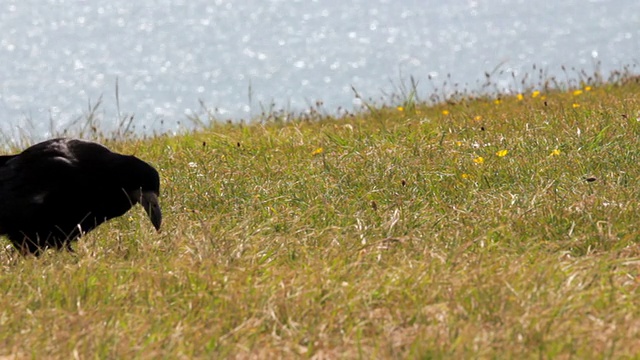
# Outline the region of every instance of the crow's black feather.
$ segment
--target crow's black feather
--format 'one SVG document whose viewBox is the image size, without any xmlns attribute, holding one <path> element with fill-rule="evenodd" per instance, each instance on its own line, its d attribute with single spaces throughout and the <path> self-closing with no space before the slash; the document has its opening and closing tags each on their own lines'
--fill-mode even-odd
<svg viewBox="0 0 640 360">
<path fill-rule="evenodd" d="M 45 248 L 70 248 L 70 243 L 81 235 L 90 231 L 105 221 L 122 215 L 138 202 L 142 203 L 156 228 L 160 228 L 161 214 L 157 200 L 160 189 L 158 172 L 149 164 L 135 157 L 116 153 L 97 143 L 74 139 L 59 138 L 50 140 L 31 146 L 19 154 L 0 156 L 0 234 L 6 235 L 15 247 L 23 253 L 39 254 Z"/>
</svg>

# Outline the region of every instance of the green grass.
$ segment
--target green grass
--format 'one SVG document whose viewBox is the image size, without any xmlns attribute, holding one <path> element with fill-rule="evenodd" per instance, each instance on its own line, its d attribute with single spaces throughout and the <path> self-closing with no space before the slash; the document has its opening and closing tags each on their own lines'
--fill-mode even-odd
<svg viewBox="0 0 640 360">
<path fill-rule="evenodd" d="M 640 352 L 640 220 L 639 211 L 640 85 L 637 77 L 574 92 L 527 93 L 522 97 L 462 99 L 443 105 L 425 106 L 408 98 L 402 108 L 371 106 L 368 111 L 334 119 L 323 114 L 319 120 L 297 120 L 249 125 L 219 124 L 191 134 L 106 142 L 116 151 L 132 153 L 156 165 L 162 176 L 163 231 L 157 234 L 139 207 L 81 239 L 75 246 L 77 255 L 52 251 L 39 258 L 23 258 L 10 248 L 0 252 L 0 356 L 27 358 L 513 358 L 632 358 Z"/>
</svg>

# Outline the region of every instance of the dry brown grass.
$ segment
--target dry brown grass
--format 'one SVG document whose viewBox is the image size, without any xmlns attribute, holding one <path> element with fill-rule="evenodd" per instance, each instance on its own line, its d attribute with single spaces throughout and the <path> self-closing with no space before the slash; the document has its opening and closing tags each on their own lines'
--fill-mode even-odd
<svg viewBox="0 0 640 360">
<path fill-rule="evenodd" d="M 156 234 L 140 209 L 107 224 L 79 241 L 76 254 L 49 253 L 39 259 L 22 258 L 9 249 L 0 253 L 0 352 L 4 358 L 313 358 L 631 358 L 640 352 L 638 213 L 640 86 L 634 81 L 625 84 L 597 87 L 581 94 L 561 93 L 503 99 L 499 104 L 488 98 L 432 107 L 381 108 L 345 118 L 245 126 L 221 124 L 196 134 L 109 143 L 118 151 L 133 153 L 155 164 L 162 174 L 162 203 L 166 220 L 162 234 Z"/>
</svg>

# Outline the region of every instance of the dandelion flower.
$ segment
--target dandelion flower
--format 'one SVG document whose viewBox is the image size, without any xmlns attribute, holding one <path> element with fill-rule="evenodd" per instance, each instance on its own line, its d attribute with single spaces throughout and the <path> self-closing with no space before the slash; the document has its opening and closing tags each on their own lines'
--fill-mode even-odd
<svg viewBox="0 0 640 360">
<path fill-rule="evenodd" d="M 558 149 L 554 149 L 550 154 L 550 156 L 556 156 L 560 155 L 560 150 Z"/>
<path fill-rule="evenodd" d="M 588 92 L 592 90 L 592 87 L 591 86 L 587 86 L 583 89 Z"/>
<path fill-rule="evenodd" d="M 579 108 L 580 106 L 581 105 L 577 103 L 573 103 L 572 106 L 574 108 Z"/>
<path fill-rule="evenodd" d="M 484 158 L 479 156 L 480 157 L 475 158 L 473 161 L 477 164 L 483 164 L 484 162 Z"/>
<path fill-rule="evenodd" d="M 532 96 L 531 94 L 532 98 L 535 98 L 539 96 L 540 95 L 540 91 L 536 90 L 537 91 L 533 91 Z"/>
<path fill-rule="evenodd" d="M 445 109 L 446 110 L 442 110 L 442 114 L 445 116 L 449 115 L 450 113 L 449 111 Z"/>
<path fill-rule="evenodd" d="M 397 109 L 399 112 L 403 112 L 404 110 L 405 109 L 401 106 L 398 106 Z"/>
<path fill-rule="evenodd" d="M 517 95 L 517 99 L 518 101 L 522 101 L 524 99 L 524 95 L 520 93 L 518 94 Z"/>
<path fill-rule="evenodd" d="M 324 150 L 322 149 L 324 148 L 320 147 L 316 149 L 312 152 L 312 155 L 317 155 L 322 154 Z"/>
<path fill-rule="evenodd" d="M 573 91 L 573 95 L 576 96 L 580 95 L 584 92 L 583 91 L 578 89 L 578 90 Z"/>
<path fill-rule="evenodd" d="M 462 173 L 464 174 L 461 174 L 461 177 L 464 179 L 469 179 L 470 177 L 470 175 L 466 173 Z"/>
<path fill-rule="evenodd" d="M 503 157 L 507 155 L 508 154 L 508 150 L 504 149 L 503 150 L 497 151 L 496 154 L 498 157 Z"/>
<path fill-rule="evenodd" d="M 502 100 L 500 99 L 495 99 L 494 102 L 494 104 L 498 105 L 501 104 Z"/>
</svg>

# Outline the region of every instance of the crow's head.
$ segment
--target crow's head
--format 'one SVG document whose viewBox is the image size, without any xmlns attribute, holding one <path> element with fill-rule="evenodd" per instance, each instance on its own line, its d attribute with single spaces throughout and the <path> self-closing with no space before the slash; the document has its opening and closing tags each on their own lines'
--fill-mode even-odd
<svg viewBox="0 0 640 360">
<path fill-rule="evenodd" d="M 132 205 L 138 203 L 144 208 L 156 230 L 159 230 L 162 222 L 162 215 L 159 203 L 160 189 L 159 174 L 151 165 L 133 156 L 126 156 L 125 169 L 121 170 L 125 176 L 122 178 L 123 184 L 122 186 L 127 194 Z"/>
</svg>

